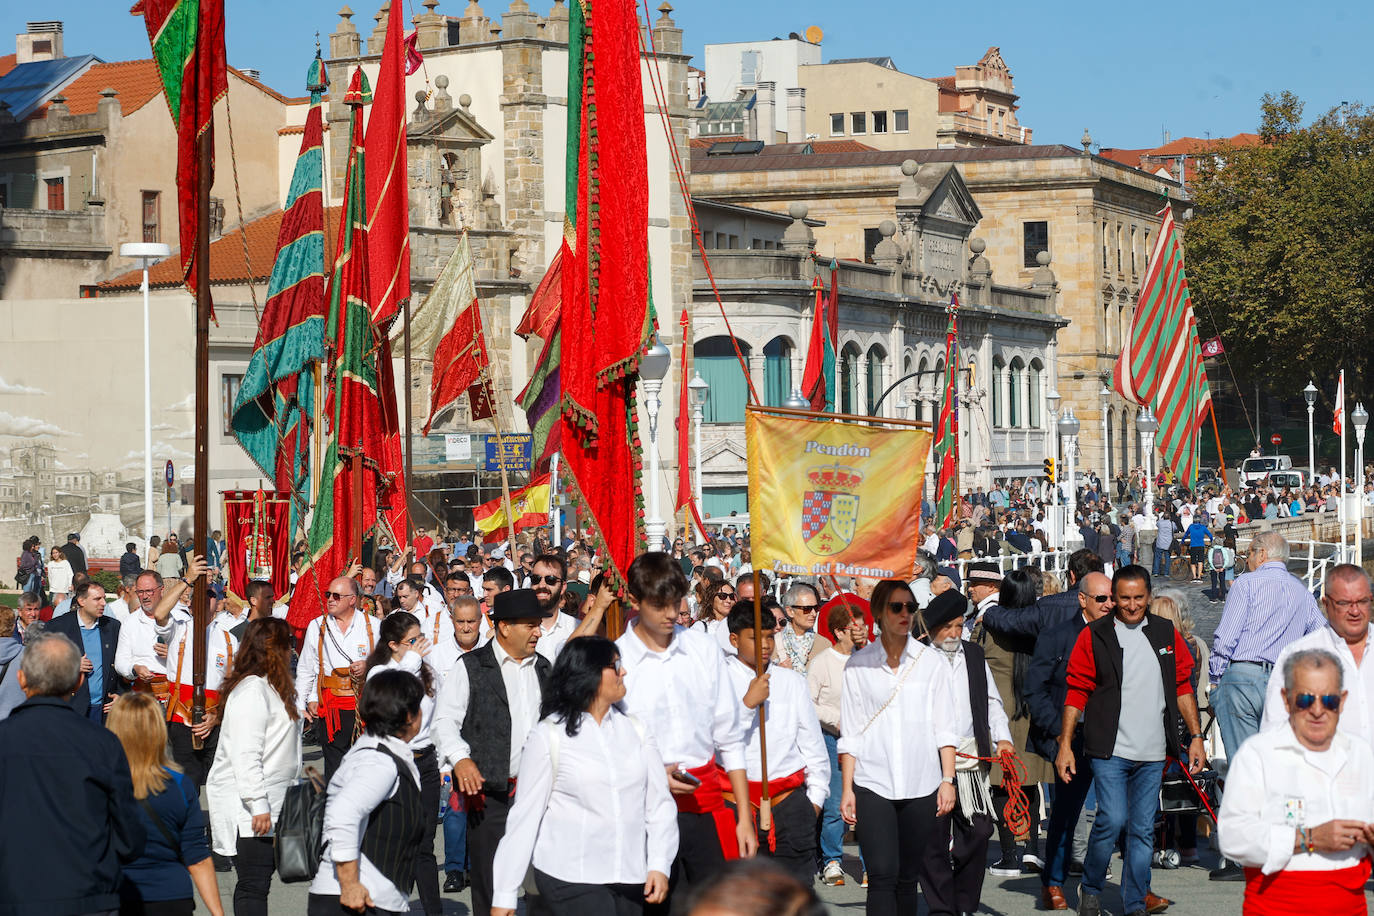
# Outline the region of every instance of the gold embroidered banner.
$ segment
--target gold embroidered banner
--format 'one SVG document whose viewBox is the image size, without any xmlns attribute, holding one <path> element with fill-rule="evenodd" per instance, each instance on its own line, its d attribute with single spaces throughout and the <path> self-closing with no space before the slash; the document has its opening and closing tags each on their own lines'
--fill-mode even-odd
<svg viewBox="0 0 1374 916">
<path fill-rule="evenodd" d="M 876 427 L 847 422 L 793 418 L 749 410 L 746 420 L 752 562 L 756 568 L 799 575 L 846 575 L 873 578 L 910 577 L 919 539 L 920 490 L 931 442 L 930 432 L 921 429 Z"/>
</svg>

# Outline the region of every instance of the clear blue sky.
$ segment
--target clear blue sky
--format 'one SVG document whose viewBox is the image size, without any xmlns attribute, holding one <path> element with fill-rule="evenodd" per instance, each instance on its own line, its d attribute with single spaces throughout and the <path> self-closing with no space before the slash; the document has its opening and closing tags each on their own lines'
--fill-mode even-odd
<svg viewBox="0 0 1374 916">
<path fill-rule="evenodd" d="M 1052 3 L 913 4 L 905 0 L 796 0 L 789 3 L 730 0 L 677 0 L 673 14 L 698 65 L 704 43 L 782 37 L 818 24 L 825 32 L 824 57 L 892 56 L 901 70 L 921 76 L 951 75 L 956 64 L 974 64 L 989 45 L 998 45 L 1012 70 L 1021 99 L 1021 122 L 1034 129 L 1036 142 L 1076 144 L 1086 126 L 1100 145 L 1130 148 L 1158 145 L 1164 128 L 1174 136 L 1223 136 L 1255 128 L 1261 94 L 1290 88 L 1306 102 L 1309 119 L 1343 101 L 1368 102 L 1369 35 L 1374 34 L 1374 4 L 1345 1 L 1303 8 L 1272 0 L 1142 4 Z M 303 94 L 303 77 L 318 29 L 325 46 L 343 0 L 227 0 L 229 59 L 234 66 L 259 68 L 268 84 L 287 95 Z M 133 0 L 70 0 L 43 8 L 10 2 L 0 18 L 7 36 L 24 30 L 25 18 L 63 18 L 67 54 L 93 53 L 109 61 L 149 55 L 141 20 L 126 14 Z M 357 0 L 354 21 L 365 35 L 370 31 L 380 0 Z M 467 0 L 442 0 L 438 12 L 460 16 Z M 509 0 L 485 0 L 484 11 L 494 17 L 505 11 Z M 553 0 L 530 0 L 531 9 L 544 14 Z M 12 38 L 0 38 L 0 53 L 13 52 Z M 423 12 L 418 0 L 407 0 L 407 20 L 411 8 Z"/>
</svg>

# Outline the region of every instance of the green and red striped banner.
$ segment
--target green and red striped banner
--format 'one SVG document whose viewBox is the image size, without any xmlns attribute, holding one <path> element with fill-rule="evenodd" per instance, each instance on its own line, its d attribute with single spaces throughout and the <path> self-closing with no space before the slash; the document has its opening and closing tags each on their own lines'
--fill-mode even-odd
<svg viewBox="0 0 1374 916">
<path fill-rule="evenodd" d="M 945 377 L 944 392 L 932 448 L 938 470 L 936 486 L 936 506 L 935 517 L 940 528 L 952 526 L 956 520 L 958 505 L 957 497 L 958 483 L 958 372 L 959 350 L 957 331 L 958 298 L 952 294 L 949 307 L 945 359 Z"/>
<path fill-rule="evenodd" d="M 1177 479 L 1191 483 L 1197 473 L 1197 440 L 1203 417 L 1211 401 L 1184 265 L 1184 253 L 1170 205 L 1161 211 L 1161 226 L 1150 257 L 1125 345 L 1114 369 L 1114 387 L 1119 394 L 1138 404 L 1149 405 L 1160 423 L 1155 444 Z"/>
</svg>

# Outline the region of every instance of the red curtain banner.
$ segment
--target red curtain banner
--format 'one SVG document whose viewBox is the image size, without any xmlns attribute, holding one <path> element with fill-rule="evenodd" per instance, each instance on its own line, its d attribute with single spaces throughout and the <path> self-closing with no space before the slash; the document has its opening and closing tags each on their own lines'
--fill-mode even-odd
<svg viewBox="0 0 1374 916">
<path fill-rule="evenodd" d="M 288 593 L 290 585 L 290 559 L 289 500 L 273 492 L 263 492 L 261 519 L 255 524 L 257 490 L 232 490 L 223 492 L 224 504 L 224 531 L 229 572 L 229 591 L 241 598 L 245 596 L 251 566 L 250 549 L 255 549 L 254 536 L 267 538 L 266 553 L 270 568 L 270 576 L 261 577 L 271 582 L 275 598 L 279 601 Z"/>
</svg>

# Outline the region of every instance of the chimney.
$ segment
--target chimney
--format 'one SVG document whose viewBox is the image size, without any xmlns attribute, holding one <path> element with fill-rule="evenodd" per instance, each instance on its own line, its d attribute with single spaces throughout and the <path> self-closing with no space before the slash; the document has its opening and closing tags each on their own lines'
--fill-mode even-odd
<svg viewBox="0 0 1374 916">
<path fill-rule="evenodd" d="M 261 73 L 259 69 L 253 68 L 238 68 L 241 74 L 246 77 L 256 81 L 261 81 Z"/>
<path fill-rule="evenodd" d="M 804 142 L 806 138 L 805 129 L 805 88 L 788 88 L 786 92 L 787 98 L 787 135 L 789 143 Z"/>
<path fill-rule="evenodd" d="M 757 128 L 757 135 L 755 139 L 762 141 L 770 146 L 776 142 L 776 104 L 775 99 L 776 83 L 771 81 L 758 82 L 755 106 L 755 116 Z"/>
<path fill-rule="evenodd" d="M 26 23 L 26 32 L 16 36 L 16 65 L 32 62 L 60 59 L 64 57 L 63 46 L 63 23 L 59 21 L 35 21 Z"/>
</svg>

